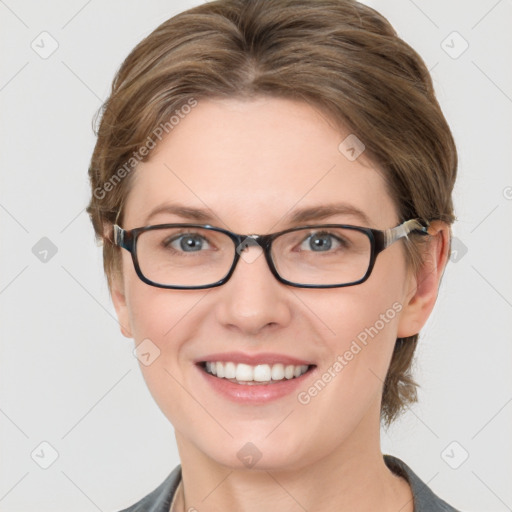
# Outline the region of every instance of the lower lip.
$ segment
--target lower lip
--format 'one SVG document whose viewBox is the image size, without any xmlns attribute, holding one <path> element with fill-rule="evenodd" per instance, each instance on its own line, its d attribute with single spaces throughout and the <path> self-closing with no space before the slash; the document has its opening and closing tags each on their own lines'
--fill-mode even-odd
<svg viewBox="0 0 512 512">
<path fill-rule="evenodd" d="M 291 379 L 286 379 L 267 384 L 240 384 L 234 383 L 224 378 L 219 378 L 208 373 L 200 366 L 196 365 L 197 369 L 204 377 L 209 385 L 215 390 L 227 398 L 237 403 L 246 403 L 253 404 L 266 403 L 283 397 L 292 393 L 298 389 L 311 374 L 316 370 L 315 366 L 299 377 Z"/>
</svg>

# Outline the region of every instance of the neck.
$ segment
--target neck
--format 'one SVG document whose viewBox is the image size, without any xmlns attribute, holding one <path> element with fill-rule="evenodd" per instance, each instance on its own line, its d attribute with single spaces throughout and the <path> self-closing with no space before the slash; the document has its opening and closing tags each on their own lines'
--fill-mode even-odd
<svg viewBox="0 0 512 512">
<path fill-rule="evenodd" d="M 380 449 L 379 428 L 375 439 L 369 436 L 370 428 L 363 420 L 357 427 L 350 439 L 346 439 L 322 458 L 315 460 L 302 457 L 303 464 L 261 466 L 257 463 L 253 468 L 235 468 L 220 464 L 201 451 L 176 429 L 176 434 L 182 469 L 182 490 L 176 495 L 175 512 L 191 510 L 205 510 L 212 512 L 235 510 L 242 512 L 259 512 L 263 510 L 300 511 L 313 509 L 317 512 L 390 511 L 413 512 L 413 498 L 409 484 L 402 478 L 394 474 L 386 465 Z"/>
</svg>

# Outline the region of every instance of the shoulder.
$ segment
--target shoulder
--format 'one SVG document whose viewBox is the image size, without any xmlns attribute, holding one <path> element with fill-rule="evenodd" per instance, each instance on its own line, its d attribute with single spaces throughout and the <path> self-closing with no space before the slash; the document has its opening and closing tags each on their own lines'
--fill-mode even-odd
<svg viewBox="0 0 512 512">
<path fill-rule="evenodd" d="M 437 496 L 413 471 L 405 462 L 391 455 L 384 455 L 384 459 L 386 464 L 390 470 L 407 480 L 411 487 L 414 499 L 414 512 L 460 512 Z"/>
<path fill-rule="evenodd" d="M 168 512 L 177 487 L 181 479 L 181 465 L 178 465 L 166 478 L 159 486 L 146 496 L 136 503 L 120 512 Z"/>
</svg>

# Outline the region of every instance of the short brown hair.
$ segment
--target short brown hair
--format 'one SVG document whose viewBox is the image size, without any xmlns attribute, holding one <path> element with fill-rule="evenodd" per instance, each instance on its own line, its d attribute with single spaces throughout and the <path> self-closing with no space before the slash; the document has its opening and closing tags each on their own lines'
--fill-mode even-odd
<svg viewBox="0 0 512 512">
<path fill-rule="evenodd" d="M 457 155 L 453 137 L 436 99 L 431 78 L 422 58 L 399 37 L 386 19 L 371 8 L 352 0 L 216 0 L 185 11 L 164 22 L 136 46 L 122 64 L 113 81 L 111 94 L 101 109 L 101 118 L 96 131 L 97 141 L 89 167 L 92 195 L 88 208 L 97 236 L 104 240 L 104 266 L 110 286 L 113 274 L 120 271 L 120 250 L 109 241 L 112 225 L 122 210 L 137 162 L 149 160 L 148 152 L 142 159 L 137 151 L 151 140 L 158 126 L 169 126 L 169 119 L 191 102 L 210 97 L 249 97 L 265 95 L 305 101 L 327 112 L 331 119 L 350 129 L 365 145 L 367 154 L 383 170 L 389 194 L 393 199 L 401 221 L 417 217 L 430 221 L 438 219 L 451 225 L 455 219 L 451 195 L 456 176 Z M 419 334 L 405 338 L 398 338 L 383 389 L 381 417 L 388 427 L 407 405 L 417 401 L 417 384 L 411 375 L 411 365 Z M 408 269 L 416 273 L 423 262 L 420 237 L 409 236 L 404 245 Z"/>
</svg>

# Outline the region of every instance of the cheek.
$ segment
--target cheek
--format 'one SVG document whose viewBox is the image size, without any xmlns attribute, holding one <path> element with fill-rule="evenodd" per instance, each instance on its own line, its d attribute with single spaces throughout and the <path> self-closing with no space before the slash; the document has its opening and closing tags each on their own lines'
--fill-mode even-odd
<svg viewBox="0 0 512 512">
<path fill-rule="evenodd" d="M 321 323 L 324 334 L 322 338 L 329 357 L 322 361 L 322 369 L 341 376 L 340 385 L 344 391 L 357 389 L 356 394 L 375 391 L 383 384 L 396 340 L 400 314 L 404 306 L 402 293 L 401 268 L 395 268 L 390 271 L 372 274 L 371 278 L 361 285 L 332 291 L 323 295 L 319 294 L 309 302 L 317 318 L 316 323 Z"/>
<path fill-rule="evenodd" d="M 182 297 L 178 298 L 173 290 L 160 289 L 147 285 L 139 280 L 137 276 L 125 280 L 126 301 L 132 332 L 136 347 L 136 352 L 142 372 L 151 391 L 162 381 L 164 368 L 174 368 L 177 355 L 177 347 L 173 346 L 175 331 L 186 314 L 187 300 Z"/>
<path fill-rule="evenodd" d="M 189 338 L 195 330 L 188 320 L 187 315 L 193 316 L 193 311 L 205 294 L 205 291 L 190 291 L 161 289 L 147 285 L 139 280 L 128 287 L 127 302 L 135 341 L 139 343 L 142 339 L 149 338 L 164 352 L 170 352 L 170 344 L 173 339 L 180 339 L 177 333 L 186 331 Z M 176 352 L 177 347 L 173 347 L 173 351 Z"/>
<path fill-rule="evenodd" d="M 362 344 L 378 337 L 384 340 L 390 338 L 394 342 L 400 312 L 403 307 L 401 302 L 402 298 L 397 285 L 394 290 L 385 283 L 371 284 L 367 282 L 357 287 L 341 289 L 338 291 L 325 293 L 305 302 L 309 303 L 312 314 L 311 318 L 316 317 L 316 324 L 323 324 L 324 340 L 336 351 L 348 349 L 351 341 L 357 340 Z"/>
<path fill-rule="evenodd" d="M 150 392 L 161 409 L 168 418 L 174 418 L 179 414 L 185 400 L 190 399 L 184 393 L 180 383 L 184 382 L 186 367 L 180 364 L 180 357 L 183 353 L 182 347 L 186 346 L 187 341 L 196 338 L 197 322 L 191 322 L 193 311 L 202 297 L 196 292 L 188 292 L 160 289 L 140 283 L 133 284 L 128 295 L 128 305 L 131 318 L 132 332 L 137 348 L 137 355 L 142 374 Z"/>
</svg>

